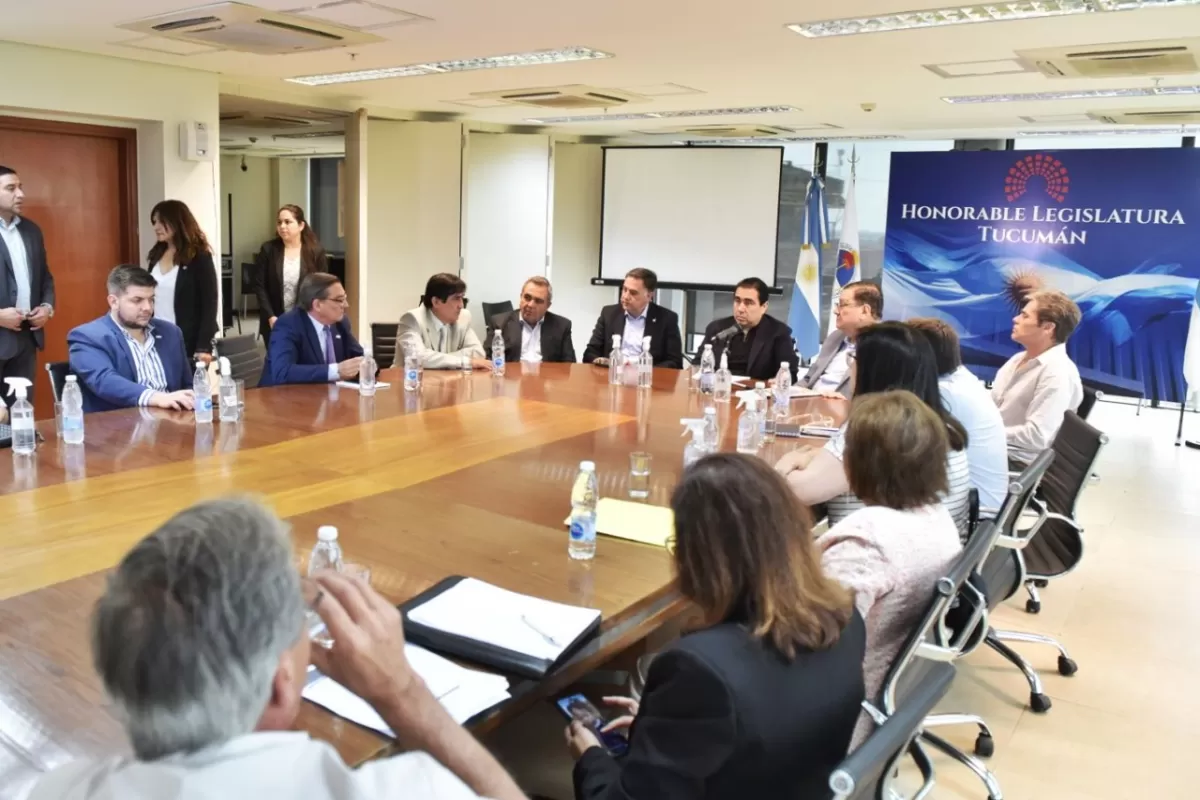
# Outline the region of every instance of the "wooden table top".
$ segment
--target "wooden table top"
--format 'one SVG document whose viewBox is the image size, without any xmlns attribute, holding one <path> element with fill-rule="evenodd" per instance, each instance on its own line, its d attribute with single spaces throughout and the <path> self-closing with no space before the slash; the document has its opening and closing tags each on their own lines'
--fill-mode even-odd
<svg viewBox="0 0 1200 800">
<path fill-rule="evenodd" d="M 421 392 L 405 393 L 395 369 L 380 376 L 393 385 L 366 399 L 353 391 L 319 384 L 248 391 L 243 422 L 196 427 L 190 414 L 133 409 L 88 416 L 85 448 L 67 448 L 55 436 L 52 421 L 38 427 L 47 440 L 31 459 L 0 453 L 0 797 L 20 792 L 42 772 L 77 757 L 128 752 L 123 731 L 110 713 L 90 660 L 88 619 L 107 572 L 133 544 L 177 511 L 198 501 L 233 493 L 257 494 L 289 521 L 298 551 L 311 548 L 318 525 L 336 524 L 347 558 L 371 565 L 373 585 L 392 602 L 401 603 L 449 574 L 467 574 L 509 589 L 602 610 L 602 633 L 543 682 L 513 682 L 514 698 L 476 723 L 489 728 L 563 688 L 687 610 L 674 587 L 669 557 L 662 549 L 602 536 L 591 563 L 568 559 L 565 527 L 571 485 L 580 460 L 595 460 L 603 496 L 626 495 L 629 453 L 639 449 L 653 454 L 650 504 L 666 505 L 682 469 L 681 417 L 698 417 L 709 399 L 688 391 L 686 372 L 656 369 L 652 391 L 607 384 L 607 370 L 583 365 L 508 365 L 506 377 L 427 371 Z M 388 751 L 391 742 L 306 702 L 297 725 L 334 745 L 349 763 L 358 763 Z M 735 446 L 737 411 L 719 405 L 724 450 Z M 837 401 L 805 400 L 792 410 L 818 409 L 839 418 L 845 413 Z M 760 454 L 771 462 L 797 442 L 779 440 Z"/>
</svg>

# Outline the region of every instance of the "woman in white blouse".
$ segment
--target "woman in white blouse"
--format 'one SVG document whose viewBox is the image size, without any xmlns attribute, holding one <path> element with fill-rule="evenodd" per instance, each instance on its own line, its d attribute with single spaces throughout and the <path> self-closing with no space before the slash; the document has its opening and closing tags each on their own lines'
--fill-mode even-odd
<svg viewBox="0 0 1200 800">
<path fill-rule="evenodd" d="M 212 341 L 218 331 L 218 290 L 217 275 L 209 243 L 188 206 L 179 200 L 165 200 L 152 208 L 151 219 L 157 241 L 148 253 L 147 268 L 157 281 L 155 297 L 155 318 L 176 324 L 181 330 L 186 350 L 192 359 L 212 353 Z"/>
<path fill-rule="evenodd" d="M 325 251 L 306 220 L 303 209 L 297 205 L 289 204 L 280 208 L 277 214 L 277 237 L 264 243 L 256 257 L 254 286 L 260 314 L 260 333 L 269 347 L 270 332 L 276 319 L 295 305 L 296 291 L 301 279 L 311 273 L 328 271 Z"/>
</svg>

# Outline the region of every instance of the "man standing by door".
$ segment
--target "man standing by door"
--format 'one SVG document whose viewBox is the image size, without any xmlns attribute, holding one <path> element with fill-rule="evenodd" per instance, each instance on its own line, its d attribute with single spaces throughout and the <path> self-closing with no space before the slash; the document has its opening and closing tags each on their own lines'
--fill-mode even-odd
<svg viewBox="0 0 1200 800">
<path fill-rule="evenodd" d="M 19 176 L 12 168 L 0 166 L 0 380 L 10 377 L 23 377 L 34 383 L 36 352 L 44 347 L 43 328 L 54 314 L 55 293 L 54 282 L 47 263 L 44 241 L 40 228 L 30 220 L 19 216 L 25 197 Z M 10 405 L 13 399 L 5 396 L 5 403 Z"/>
</svg>

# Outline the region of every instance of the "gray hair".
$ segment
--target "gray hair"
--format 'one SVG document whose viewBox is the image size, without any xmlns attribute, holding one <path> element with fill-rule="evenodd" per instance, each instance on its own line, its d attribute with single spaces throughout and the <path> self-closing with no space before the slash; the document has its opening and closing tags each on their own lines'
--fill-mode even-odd
<svg viewBox="0 0 1200 800">
<path fill-rule="evenodd" d="M 111 576 L 93 614 L 93 664 L 120 712 L 135 752 L 140 759 L 151 760 L 182 752 L 193 752 L 253 731 L 269 700 L 281 655 L 296 643 L 304 630 L 304 606 L 298 573 L 294 567 L 287 527 L 270 510 L 250 499 L 238 498 L 204 502 L 182 511 L 134 546 Z"/>
<path fill-rule="evenodd" d="M 315 272 L 302 278 L 296 292 L 296 305 L 307 311 L 311 311 L 313 303 L 317 300 L 328 299 L 329 289 L 340 282 L 337 277 L 329 273 Z"/>
<path fill-rule="evenodd" d="M 525 285 L 531 284 L 547 290 L 547 303 L 552 302 L 553 290 L 550 281 L 543 276 L 539 275 L 535 275 L 527 279 L 522 286 L 522 290 Z"/>
</svg>

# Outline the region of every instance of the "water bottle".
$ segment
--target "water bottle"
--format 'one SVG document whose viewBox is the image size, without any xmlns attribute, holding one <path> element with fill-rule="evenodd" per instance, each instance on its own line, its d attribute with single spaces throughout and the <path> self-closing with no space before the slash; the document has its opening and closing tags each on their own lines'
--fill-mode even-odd
<svg viewBox="0 0 1200 800">
<path fill-rule="evenodd" d="M 67 375 L 62 397 L 63 439 L 66 444 L 82 444 L 85 438 L 83 405 L 82 392 L 75 375 Z"/>
<path fill-rule="evenodd" d="M 312 551 L 309 561 L 308 572 L 310 576 L 321 570 L 330 570 L 341 571 L 343 561 L 341 548 L 338 543 L 338 528 L 331 526 L 322 526 L 317 530 L 318 542 Z"/>
<path fill-rule="evenodd" d="M 757 392 L 747 396 L 745 402 L 746 406 L 739 419 L 737 438 L 737 452 L 747 454 L 756 454 L 759 448 L 761 435 L 760 422 L 757 406 L 760 399 Z"/>
<path fill-rule="evenodd" d="M 644 336 L 642 342 L 642 351 L 639 357 L 637 379 L 639 388 L 651 388 L 653 384 L 653 371 L 654 365 L 653 358 L 651 354 L 651 336 Z"/>
<path fill-rule="evenodd" d="M 213 420 L 213 412 L 212 395 L 208 375 L 208 367 L 202 361 L 197 361 L 194 375 L 193 388 L 195 398 L 194 411 L 196 424 L 210 424 Z"/>
<path fill-rule="evenodd" d="M 36 445 L 36 437 L 33 405 L 27 400 L 27 389 L 33 385 L 27 378 L 11 377 L 4 380 L 9 384 L 9 394 L 15 396 L 16 400 L 10 410 L 10 423 L 12 434 L 12 448 L 14 455 L 29 455 L 34 453 Z"/>
<path fill-rule="evenodd" d="M 612 349 L 610 354 L 609 373 L 609 380 L 610 384 L 615 385 L 621 384 L 623 364 L 622 344 L 620 335 L 612 335 Z"/>
<path fill-rule="evenodd" d="M 419 359 L 415 353 L 405 350 L 403 356 L 404 378 L 404 389 L 408 392 L 412 392 L 419 391 L 421 386 L 421 373 Z"/>
<path fill-rule="evenodd" d="M 494 332 L 492 344 L 492 373 L 494 377 L 503 377 L 505 373 L 505 346 L 502 334 L 500 329 L 496 328 Z"/>
<path fill-rule="evenodd" d="M 364 350 L 364 354 L 360 364 L 359 375 L 359 392 L 361 396 L 373 396 L 376 391 L 376 382 L 377 364 L 372 355 L 370 350 Z"/>
<path fill-rule="evenodd" d="M 775 378 L 773 389 L 775 404 L 775 408 L 777 415 L 781 410 L 786 411 L 790 404 L 790 390 L 792 385 L 791 372 L 789 362 L 783 361 Z"/>
<path fill-rule="evenodd" d="M 711 344 L 706 344 L 701 359 L 699 384 L 700 392 L 706 394 L 712 394 L 714 389 L 715 365 L 716 367 L 715 357 Z"/>
<path fill-rule="evenodd" d="M 707 453 L 713 453 L 718 451 L 720 447 L 720 429 L 716 407 L 709 406 L 704 409 L 704 440 L 705 448 Z"/>
<path fill-rule="evenodd" d="M 228 357 L 219 357 L 221 376 L 218 393 L 219 399 L 219 417 L 222 422 L 236 422 L 240 415 L 236 384 L 232 376 L 230 364 Z"/>
<path fill-rule="evenodd" d="M 756 382 L 755 389 L 757 400 L 758 413 L 760 420 L 761 443 L 773 442 L 775 438 L 776 426 L 775 415 L 771 412 L 770 405 L 771 396 L 768 392 L 764 382 Z"/>
<path fill-rule="evenodd" d="M 691 435 L 691 439 L 685 447 L 683 457 L 683 465 L 685 469 L 710 452 L 707 447 L 706 439 L 707 419 L 680 419 L 681 424 L 685 426 L 683 436 Z"/>
<path fill-rule="evenodd" d="M 582 461 L 572 489 L 571 500 L 572 509 L 569 526 L 568 554 L 573 560 L 588 560 L 594 558 L 596 546 L 596 510 L 598 498 L 598 482 L 593 461 Z"/>
<path fill-rule="evenodd" d="M 720 366 L 714 376 L 713 391 L 713 398 L 715 402 L 724 404 L 729 403 L 731 399 L 732 383 L 732 375 L 728 366 L 728 353 L 726 349 L 722 354 L 720 362 Z"/>
</svg>

